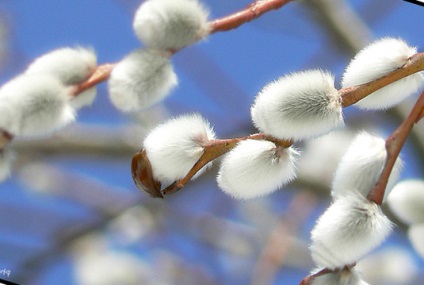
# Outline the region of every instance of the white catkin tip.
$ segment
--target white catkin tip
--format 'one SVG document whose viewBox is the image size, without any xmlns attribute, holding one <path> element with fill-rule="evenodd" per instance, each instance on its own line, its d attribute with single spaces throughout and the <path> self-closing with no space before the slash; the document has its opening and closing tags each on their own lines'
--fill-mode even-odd
<svg viewBox="0 0 424 285">
<path fill-rule="evenodd" d="M 292 147 L 286 148 L 276 146 L 273 142 L 262 140 L 247 140 L 241 142 L 223 158 L 217 179 L 218 185 L 224 192 L 237 199 L 248 199 L 266 195 L 273 192 L 295 178 L 295 156 L 297 153 Z"/>
<path fill-rule="evenodd" d="M 388 197 L 388 204 L 393 213 L 401 220 L 405 223 L 409 224 L 424 223 L 424 180 L 406 180 L 398 183 Z"/>
<path fill-rule="evenodd" d="M 369 284 L 362 280 L 360 275 L 358 273 L 354 268 L 350 269 L 345 269 L 325 274 L 315 278 L 311 284 L 312 285 L 369 285 Z M 321 270 L 317 270 L 317 272 L 319 271 Z"/>
<path fill-rule="evenodd" d="M 359 192 L 354 194 L 341 197 L 334 201 L 333 203 L 319 219 L 311 233 L 312 243 L 310 248 L 314 262 L 320 267 L 326 267 L 332 270 L 354 264 L 383 242 L 391 230 L 391 223 L 383 213 L 378 205 L 365 199 Z"/>
<path fill-rule="evenodd" d="M 374 136 L 364 131 L 358 134 L 352 142 L 338 165 L 333 181 L 332 188 L 332 196 L 336 198 L 347 194 L 351 189 L 355 189 L 361 193 L 365 198 L 376 184 L 381 174 L 385 164 L 387 154 L 385 147 L 385 140 L 379 137 Z M 388 196 L 398 179 L 403 165 L 402 160 L 398 157 L 389 178 L 386 189 L 384 199 Z"/>
<path fill-rule="evenodd" d="M 411 56 L 417 53 L 417 48 L 408 46 L 402 39 L 390 38 L 383 38 L 372 43 L 363 49 L 354 57 L 345 70 L 341 84 L 343 88 L 367 83 L 385 75 L 403 66 Z M 387 109 L 399 103 L 410 95 L 415 92 L 423 85 L 424 81 L 423 75 L 419 73 L 414 74 L 395 82 L 372 93 L 365 98 L 356 103 L 355 106 L 365 109 Z"/>
<path fill-rule="evenodd" d="M 134 30 L 138 38 L 148 47 L 164 50 L 178 50 L 195 42 L 204 38 L 208 35 L 210 28 L 208 22 L 208 17 L 209 13 L 197 0 L 147 0 L 140 6 L 135 15 L 133 25 Z"/>
<path fill-rule="evenodd" d="M 58 77 L 59 80 L 65 85 L 76 85 L 86 80 L 95 70 L 97 63 L 96 55 L 93 49 L 89 48 L 81 48 L 83 47 L 71 48 L 68 47 L 55 50 L 39 57 L 28 67 L 26 72 L 27 74 L 48 73 Z"/>
<path fill-rule="evenodd" d="M 262 132 L 281 139 L 293 139 L 297 140 L 314 137 L 328 132 L 340 126 L 344 125 L 342 113 L 341 98 L 334 86 L 334 77 L 330 74 L 321 70 L 309 70 L 304 72 L 294 73 L 280 78 L 276 81 L 267 85 L 257 96 L 251 110 L 251 114 L 254 125 Z"/>
<path fill-rule="evenodd" d="M 4 181 L 5 180 L 10 176 L 11 172 L 11 166 L 13 157 L 11 153 L 8 149 L 0 149 L 0 182 Z"/>
<path fill-rule="evenodd" d="M 96 87 L 92 87 L 81 93 L 76 96 L 72 97 L 70 101 L 69 102 L 72 107 L 77 110 L 83 108 L 81 107 L 91 106 L 95 99 L 97 94 L 97 89 Z"/>
<path fill-rule="evenodd" d="M 36 74 L 24 74 L 6 83 L 0 90 L 0 128 L 14 135 L 34 136 L 47 134 L 65 126 L 75 119 L 74 109 L 70 106 L 69 101 L 71 97 L 71 87 L 66 87 L 55 77 L 50 75 Z"/>
<path fill-rule="evenodd" d="M 173 69 L 168 57 L 155 50 L 143 49 L 138 49 L 128 55 L 114 67 L 108 82 L 109 86 L 109 93 L 112 103 L 119 109 L 123 111 L 134 111 L 147 108 L 164 99 L 177 84 L 177 77 Z"/>
<path fill-rule="evenodd" d="M 205 145 L 211 140 L 215 138 L 215 134 L 209 123 L 197 113 L 190 115 L 184 115 L 170 120 L 158 126 L 149 133 L 144 141 L 144 148 L 152 166 L 154 178 L 163 183 L 171 183 L 183 177 L 187 174 L 203 153 Z M 200 175 L 206 168 L 205 166 L 197 175 Z"/>
<path fill-rule="evenodd" d="M 418 224 L 411 226 L 408 230 L 408 236 L 416 252 L 423 258 L 424 258 L 424 224 Z"/>
</svg>

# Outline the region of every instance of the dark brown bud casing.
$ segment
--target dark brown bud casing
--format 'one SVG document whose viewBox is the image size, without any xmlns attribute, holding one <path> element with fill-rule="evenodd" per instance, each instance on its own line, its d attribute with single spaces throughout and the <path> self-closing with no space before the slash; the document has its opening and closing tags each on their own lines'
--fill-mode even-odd
<svg viewBox="0 0 424 285">
<path fill-rule="evenodd" d="M 134 154 L 132 161 L 132 175 L 134 182 L 138 189 L 144 192 L 150 196 L 154 198 L 164 198 L 164 197 L 160 190 L 161 188 L 161 183 L 153 178 L 153 174 L 152 167 L 144 149 L 143 149 L 138 152 Z"/>
</svg>

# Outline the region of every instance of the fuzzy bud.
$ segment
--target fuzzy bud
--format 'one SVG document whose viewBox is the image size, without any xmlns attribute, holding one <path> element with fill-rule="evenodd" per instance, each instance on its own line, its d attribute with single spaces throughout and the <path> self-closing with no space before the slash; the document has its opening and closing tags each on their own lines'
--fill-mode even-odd
<svg viewBox="0 0 424 285">
<path fill-rule="evenodd" d="M 342 111 L 341 98 L 334 86 L 334 77 L 330 74 L 321 70 L 310 70 L 305 72 L 294 73 L 280 78 L 276 81 L 267 85 L 257 96 L 251 110 L 251 114 L 254 125 L 262 132 L 281 139 L 291 139 L 298 140 L 312 137 L 324 134 L 344 124 L 343 120 Z"/>
<path fill-rule="evenodd" d="M 416 252 L 423 258 L 424 258 L 424 224 L 418 224 L 411 226 L 408 230 L 408 236 Z"/>
<path fill-rule="evenodd" d="M 417 53 L 417 48 L 408 46 L 402 39 L 388 38 L 383 38 L 372 43 L 360 51 L 352 60 L 349 64 L 344 73 L 343 78 L 341 83 L 343 88 L 354 86 L 370 82 L 383 76 L 405 65 L 410 57 Z M 364 109 L 387 109 L 399 103 L 410 95 L 418 90 L 424 83 L 424 79 L 421 73 L 416 73 L 388 85 L 372 93 L 354 105 Z"/>
<path fill-rule="evenodd" d="M 365 198 L 369 193 L 378 181 L 385 165 L 387 154 L 385 146 L 385 140 L 379 137 L 370 135 L 366 132 L 360 132 L 355 138 L 350 145 L 345 154 L 342 158 L 335 174 L 332 187 L 332 196 L 336 198 L 340 196 L 345 195 L 352 189 L 357 189 Z M 399 177 L 402 167 L 402 160 L 398 157 L 389 178 L 385 193 L 384 200 L 393 188 Z"/>
<path fill-rule="evenodd" d="M 424 223 L 424 180 L 407 180 L 398 183 L 388 197 L 388 204 L 393 213 L 402 221 L 408 224 Z"/>
<path fill-rule="evenodd" d="M 148 0 L 143 3 L 136 12 L 133 24 L 134 31 L 139 39 L 148 47 L 163 50 L 178 50 L 206 37 L 209 32 L 208 16 L 209 12 L 196 0 Z"/>
<path fill-rule="evenodd" d="M 184 177 L 203 154 L 204 146 L 211 140 L 215 138 L 215 134 L 209 123 L 197 113 L 192 115 L 186 115 L 175 118 L 158 126 L 149 133 L 144 141 L 144 148 L 152 166 L 154 178 L 163 183 L 171 183 Z M 199 175 L 205 167 L 197 174 Z"/>
<path fill-rule="evenodd" d="M 76 85 L 86 80 L 95 70 L 97 63 L 96 55 L 93 49 L 82 48 L 63 48 L 52 51 L 38 58 L 27 68 L 26 73 L 29 74 L 33 74 L 48 73 L 57 76 L 60 81 L 65 85 Z"/>
<path fill-rule="evenodd" d="M 29 74 L 50 74 L 57 77 L 64 85 L 77 85 L 88 79 L 95 70 L 97 65 L 97 57 L 93 49 L 80 47 L 72 48 L 67 47 L 55 50 L 39 57 L 27 68 L 26 73 Z M 73 108 L 78 109 L 84 106 L 91 105 L 96 96 L 96 87 L 93 87 L 70 99 L 70 103 Z"/>
<path fill-rule="evenodd" d="M 68 104 L 71 97 L 71 88 L 61 84 L 57 78 L 51 75 L 37 74 L 24 74 L 6 83 L 0 90 L 0 129 L 6 130 L 9 134 L 29 136 L 48 134 L 64 126 L 75 120 L 75 116 L 73 108 Z"/>
<path fill-rule="evenodd" d="M 357 271 L 353 268 L 349 269 L 345 269 L 332 272 L 315 277 L 311 285 L 367 285 L 369 284 L 364 281 L 363 281 Z"/>
<path fill-rule="evenodd" d="M 383 213 L 378 205 L 365 199 L 360 193 L 351 193 L 353 194 L 338 198 L 333 203 L 319 219 L 311 233 L 312 243 L 310 248 L 314 262 L 320 267 L 325 267 L 333 270 L 342 268 L 346 266 L 354 264 L 362 258 L 385 240 L 391 229 L 391 223 Z"/>
<path fill-rule="evenodd" d="M 119 109 L 123 111 L 134 111 L 147 108 L 160 101 L 167 96 L 170 92 L 177 84 L 177 78 L 169 59 L 166 55 L 160 53 L 154 50 L 138 49 L 128 55 L 114 67 L 108 82 L 109 86 L 109 93 L 112 103 Z"/>
<path fill-rule="evenodd" d="M 248 199 L 266 195 L 278 189 L 295 178 L 295 156 L 297 153 L 292 147 L 286 148 L 277 146 L 272 142 L 264 140 L 247 140 L 241 142 L 224 157 L 217 179 L 219 187 L 226 193 L 237 199 Z"/>
</svg>

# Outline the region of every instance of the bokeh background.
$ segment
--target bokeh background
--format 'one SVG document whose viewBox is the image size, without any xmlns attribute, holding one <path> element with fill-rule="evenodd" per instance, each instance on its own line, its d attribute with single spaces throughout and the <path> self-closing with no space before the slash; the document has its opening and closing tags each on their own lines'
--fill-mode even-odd
<svg viewBox="0 0 424 285">
<path fill-rule="evenodd" d="M 163 103 L 143 112 L 129 115 L 118 112 L 109 102 L 106 83 L 99 85 L 97 98 L 92 106 L 83 109 L 78 115 L 78 122 L 51 137 L 34 140 L 15 139 L 12 144 L 15 155 L 12 177 L 0 185 L 0 278 L 27 285 L 188 284 L 296 284 L 313 269 L 308 247 L 310 232 L 317 218 L 329 204 L 329 187 L 334 170 L 340 157 L 357 131 L 365 129 L 384 137 L 394 130 L 408 111 L 416 96 L 393 110 L 377 113 L 361 112 L 352 107 L 345 109 L 346 128 L 316 140 L 297 144 L 303 154 L 299 159 L 299 178 L 293 183 L 269 196 L 245 202 L 235 200 L 223 194 L 215 183 L 218 163 L 203 176 L 187 185 L 182 191 L 163 200 L 152 199 L 137 191 L 131 179 L 130 164 L 132 154 L 140 148 L 146 132 L 167 118 L 184 113 L 199 112 L 210 121 L 219 137 L 225 138 L 245 135 L 256 132 L 251 123 L 249 109 L 254 97 L 266 83 L 284 74 L 309 68 L 327 69 L 334 73 L 338 83 L 350 58 L 362 47 L 374 39 L 388 36 L 401 38 L 423 50 L 424 7 L 397 0 L 304 0 L 291 3 L 233 31 L 215 34 L 205 41 L 178 52 L 172 59 L 181 84 Z M 97 51 L 99 63 L 115 62 L 142 45 L 132 32 L 132 18 L 141 0 L 0 0 L 0 85 L 20 73 L 37 56 L 54 49 L 66 46 L 91 46 Z M 414 252 L 405 232 L 406 226 L 398 223 L 387 242 L 358 264 L 369 284 L 424 284 L 424 261 Z M 402 153 L 405 164 L 402 179 L 423 178 L 424 134 L 422 126 L 418 125 Z M 251 0 L 204 0 L 214 18 L 222 17 L 247 6 Z M 2 268 L 10 271 L 10 275 L 1 275 Z"/>
</svg>

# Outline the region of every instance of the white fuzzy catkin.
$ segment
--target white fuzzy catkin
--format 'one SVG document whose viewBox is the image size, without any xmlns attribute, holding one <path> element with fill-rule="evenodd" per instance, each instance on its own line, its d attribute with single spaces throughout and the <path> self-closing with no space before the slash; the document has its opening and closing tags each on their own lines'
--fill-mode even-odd
<svg viewBox="0 0 424 285">
<path fill-rule="evenodd" d="M 411 226 L 408 230 L 408 236 L 416 252 L 421 255 L 422 258 L 424 258 L 424 224 L 419 224 Z"/>
<path fill-rule="evenodd" d="M 95 70 L 97 63 L 96 55 L 93 49 L 80 47 L 74 48 L 70 48 L 69 47 L 55 50 L 39 57 L 27 68 L 26 73 L 30 74 L 49 73 L 58 77 L 59 80 L 65 85 L 76 85 L 86 80 Z"/>
<path fill-rule="evenodd" d="M 176 85 L 178 81 L 168 57 L 158 51 L 146 49 L 138 49 L 128 55 L 116 65 L 112 72 L 108 82 L 109 86 L 109 93 L 112 103 L 119 109 L 123 111 L 134 111 L 147 108 L 165 98 Z"/>
<path fill-rule="evenodd" d="M 390 38 L 383 38 L 372 43 L 360 51 L 352 60 L 349 64 L 344 73 L 343 78 L 341 83 L 343 88 L 367 83 L 385 75 L 403 66 L 411 56 L 417 53 L 417 48 L 408 46 L 402 39 Z M 422 74 L 415 73 L 374 92 L 354 105 L 364 109 L 387 109 L 399 103 L 410 95 L 415 92 L 423 85 L 424 81 Z"/>
<path fill-rule="evenodd" d="M 0 149 L 0 182 L 4 181 L 5 180 L 9 177 L 11 172 L 11 168 L 12 158 L 13 158 L 11 152 L 6 148 L 2 148 L 4 149 Z"/>
<path fill-rule="evenodd" d="M 281 139 L 293 139 L 298 140 L 312 137 L 324 134 L 344 124 L 342 113 L 341 98 L 334 86 L 334 77 L 330 74 L 321 70 L 309 70 L 284 76 L 264 87 L 255 100 L 254 104 L 251 109 L 251 114 L 254 125 L 262 132 Z"/>
<path fill-rule="evenodd" d="M 171 183 L 182 178 L 187 174 L 203 153 L 205 144 L 215 138 L 215 134 L 209 123 L 198 114 L 191 114 L 178 117 L 170 120 L 158 126 L 149 133 L 144 141 L 144 148 L 152 166 L 154 178 L 163 183 Z M 198 174 L 202 173 L 206 168 L 205 166 Z"/>
<path fill-rule="evenodd" d="M 316 277 L 311 284 L 312 285 L 367 285 L 369 284 L 364 281 L 363 281 L 357 271 L 353 268 L 349 269 L 345 269 L 329 273 Z M 319 271 L 318 269 L 317 272 Z"/>
<path fill-rule="evenodd" d="M 218 185 L 224 192 L 237 199 L 248 199 L 266 195 L 278 189 L 295 178 L 295 154 L 297 153 L 292 147 L 286 148 L 276 146 L 273 142 L 262 140 L 247 140 L 241 142 L 223 158 L 217 178 Z"/>
<path fill-rule="evenodd" d="M 360 193 L 354 193 L 336 199 L 333 203 L 319 219 L 311 233 L 312 243 L 310 248 L 314 262 L 320 267 L 326 267 L 332 270 L 356 263 L 358 261 L 384 241 L 391 229 L 391 223 L 383 213 L 378 205 L 365 199 Z"/>
<path fill-rule="evenodd" d="M 184 47 L 192 44 L 199 40 L 204 38 L 208 35 L 210 28 L 208 22 L 208 18 L 209 12 L 196 0 L 149 0 L 142 3 L 135 15 L 133 25 L 134 30 L 138 38 L 148 47 L 164 50 L 178 50 Z"/>
<path fill-rule="evenodd" d="M 0 90 L 0 128 L 8 132 L 13 135 L 22 135 L 26 136 L 43 135 L 54 131 L 72 122 L 75 118 L 74 109 L 70 106 L 69 101 L 71 97 L 71 87 L 66 87 L 55 77 L 51 75 L 39 74 L 24 74 L 6 83 Z"/>
<path fill-rule="evenodd" d="M 97 93 L 96 87 L 92 87 L 77 95 L 72 97 L 69 102 L 72 107 L 77 110 L 83 108 L 81 107 L 91 106 L 94 101 L 96 97 Z"/>
<path fill-rule="evenodd" d="M 396 184 L 393 190 L 388 197 L 387 201 L 389 206 L 392 211 L 399 219 L 408 224 L 424 223 L 424 180 L 406 180 L 400 182 Z"/>
<path fill-rule="evenodd" d="M 332 196 L 336 198 L 347 194 L 351 189 L 355 189 L 361 193 L 365 198 L 376 184 L 381 174 L 385 164 L 387 153 L 385 147 L 385 140 L 379 137 L 374 136 L 364 131 L 358 134 L 352 142 L 341 160 L 336 171 L 333 181 L 332 190 Z M 384 197 L 385 199 L 394 186 L 398 179 L 402 168 L 402 160 L 398 157 L 389 178 Z"/>
</svg>

